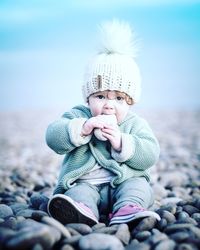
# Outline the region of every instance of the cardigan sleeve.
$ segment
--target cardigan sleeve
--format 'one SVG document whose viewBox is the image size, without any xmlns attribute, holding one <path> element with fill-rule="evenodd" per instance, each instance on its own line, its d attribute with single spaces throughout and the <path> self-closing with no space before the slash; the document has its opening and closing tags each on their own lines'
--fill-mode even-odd
<svg viewBox="0 0 200 250">
<path fill-rule="evenodd" d="M 127 165 L 135 169 L 140 170 L 145 170 L 149 168 L 154 165 L 157 161 L 159 157 L 160 151 L 160 149 L 158 141 L 154 135 L 151 129 L 148 124 L 144 122 L 140 130 L 136 132 L 133 136 L 133 141 L 134 153 L 126 162 Z"/>
<path fill-rule="evenodd" d="M 70 121 L 68 126 L 69 132 L 69 136 L 72 143 L 77 147 L 78 147 L 87 143 L 91 140 L 92 135 L 84 136 L 81 135 L 83 125 L 87 119 L 83 118 L 75 118 Z"/>
<path fill-rule="evenodd" d="M 78 147 L 89 142 L 91 138 L 91 135 L 86 136 L 82 138 L 81 133 L 82 127 L 84 123 L 88 118 L 90 114 L 89 113 L 88 109 L 82 106 L 78 106 L 74 108 L 69 112 L 64 113 L 62 117 L 49 125 L 46 132 L 46 141 L 48 146 L 57 153 L 60 154 L 65 154 L 70 152 L 77 147 Z"/>
<path fill-rule="evenodd" d="M 112 147 L 111 150 L 111 155 L 117 162 L 121 162 L 121 163 L 126 161 L 132 157 L 134 153 L 135 148 L 134 145 L 132 135 L 124 133 L 122 133 L 122 138 L 121 136 L 122 144 L 121 151 L 115 151 Z"/>
<path fill-rule="evenodd" d="M 140 118 L 139 123 L 136 130 L 135 128 L 132 133 L 128 134 L 129 133 L 122 133 L 122 150 L 119 152 L 115 151 L 111 148 L 111 154 L 113 158 L 117 161 L 121 163 L 125 163 L 127 165 L 131 168 L 142 171 L 147 169 L 154 165 L 157 161 L 159 157 L 160 149 L 159 144 L 151 129 L 146 121 Z"/>
<path fill-rule="evenodd" d="M 64 154 L 71 151 L 75 148 L 75 147 L 76 146 L 71 143 L 69 135 L 68 130 L 69 119 L 63 118 L 62 118 L 55 121 L 48 126 L 46 133 L 46 142 L 49 147 L 57 153 L 60 154 Z"/>
</svg>

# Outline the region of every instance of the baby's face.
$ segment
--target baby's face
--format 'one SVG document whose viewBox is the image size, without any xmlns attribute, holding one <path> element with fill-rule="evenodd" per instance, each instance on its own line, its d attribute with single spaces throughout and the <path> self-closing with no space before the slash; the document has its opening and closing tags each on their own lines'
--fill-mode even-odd
<svg viewBox="0 0 200 250">
<path fill-rule="evenodd" d="M 89 107 L 93 116 L 102 115 L 115 115 L 117 119 L 118 124 L 119 123 L 124 119 L 128 112 L 130 107 L 130 105 L 128 105 L 126 101 L 123 93 L 121 93 L 114 91 L 102 91 L 94 94 L 89 97 L 88 101 Z"/>
</svg>

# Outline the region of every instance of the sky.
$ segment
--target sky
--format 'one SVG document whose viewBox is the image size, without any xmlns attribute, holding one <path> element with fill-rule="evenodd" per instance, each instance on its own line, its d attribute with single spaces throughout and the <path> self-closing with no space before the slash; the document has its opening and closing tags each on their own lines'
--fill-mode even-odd
<svg viewBox="0 0 200 250">
<path fill-rule="evenodd" d="M 75 105 L 83 103 L 81 89 L 85 67 L 88 61 L 95 52 L 97 44 L 97 27 L 102 21 L 116 19 L 129 22 L 141 40 L 141 48 L 137 60 L 142 76 L 142 93 L 141 100 L 137 105 L 145 109 L 149 108 L 158 109 L 199 109 L 200 103 L 200 1 L 190 0 L 134 0 L 84 0 L 0 0 L 0 111 L 11 111 L 28 109 L 61 108 L 68 110 Z"/>
</svg>

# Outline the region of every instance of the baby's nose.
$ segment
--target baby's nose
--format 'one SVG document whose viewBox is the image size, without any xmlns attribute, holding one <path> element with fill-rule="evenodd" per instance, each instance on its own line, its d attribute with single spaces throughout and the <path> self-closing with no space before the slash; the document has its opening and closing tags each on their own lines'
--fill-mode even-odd
<svg viewBox="0 0 200 250">
<path fill-rule="evenodd" d="M 114 98 L 113 100 L 111 99 L 106 99 L 105 108 L 114 108 Z"/>
</svg>

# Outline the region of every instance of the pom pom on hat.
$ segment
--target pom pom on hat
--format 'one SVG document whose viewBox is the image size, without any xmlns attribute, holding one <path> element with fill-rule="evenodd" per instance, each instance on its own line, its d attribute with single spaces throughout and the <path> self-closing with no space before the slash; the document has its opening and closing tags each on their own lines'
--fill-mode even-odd
<svg viewBox="0 0 200 250">
<path fill-rule="evenodd" d="M 139 49 L 138 39 L 137 41 L 136 35 L 132 30 L 128 23 L 114 19 L 112 22 L 106 22 L 102 23 L 99 27 L 100 33 L 100 39 L 101 45 L 100 43 L 99 53 L 111 54 L 114 53 L 131 56 L 134 58 L 136 57 Z"/>
<path fill-rule="evenodd" d="M 85 75 L 85 79 L 82 90 L 83 90 L 83 96 L 86 102 L 90 95 L 99 91 L 110 90 L 114 90 L 126 93 L 128 95 L 133 99 L 134 103 L 138 102 L 141 92 L 141 78 L 139 69 L 134 59 L 136 56 L 138 51 L 138 47 L 137 43 L 136 36 L 131 29 L 128 23 L 117 21 L 119 20 L 114 20 L 110 22 L 104 22 L 100 27 L 100 45 L 96 55 L 92 58 L 88 65 L 86 69 Z"/>
</svg>

